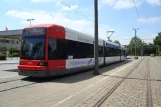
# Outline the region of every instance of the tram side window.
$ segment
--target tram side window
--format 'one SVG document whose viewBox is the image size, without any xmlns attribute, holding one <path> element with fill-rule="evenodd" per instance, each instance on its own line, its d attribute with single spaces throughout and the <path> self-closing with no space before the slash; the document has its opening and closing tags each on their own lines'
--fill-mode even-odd
<svg viewBox="0 0 161 107">
<path fill-rule="evenodd" d="M 110 48 L 110 56 L 116 56 L 116 49 L 112 48 Z"/>
<path fill-rule="evenodd" d="M 72 55 L 72 59 L 75 59 L 77 56 L 77 50 L 76 50 L 78 46 L 76 45 L 78 45 L 76 41 L 66 40 L 66 50 L 68 58 L 67 56 L 68 59 L 70 55 L 71 57 Z"/>
<path fill-rule="evenodd" d="M 67 56 L 72 56 L 74 60 L 75 59 L 86 58 L 90 58 L 94 57 L 94 48 L 92 44 L 85 43 L 76 41 L 69 40 L 65 40 L 67 41 L 66 47 L 67 46 L 66 50 L 67 52 Z"/>
<path fill-rule="evenodd" d="M 103 57 L 103 46 L 99 46 L 99 57 Z"/>
<path fill-rule="evenodd" d="M 94 58 L 94 45 L 92 44 L 88 44 L 87 53 L 88 54 L 87 58 Z M 103 52 L 103 47 L 102 50 Z M 102 54 L 103 54 L 103 53 L 102 52 Z"/>
<path fill-rule="evenodd" d="M 109 57 L 112 57 L 116 55 L 114 55 L 115 53 L 113 48 L 109 48 Z"/>
<path fill-rule="evenodd" d="M 117 56 L 120 56 L 121 54 L 121 49 L 117 49 Z"/>
<path fill-rule="evenodd" d="M 83 43 L 84 42 L 79 42 L 79 48 L 77 49 L 78 51 L 79 56 L 77 57 L 82 58 L 93 58 L 94 56 L 94 48 L 93 44 Z"/>
<path fill-rule="evenodd" d="M 66 59 L 66 48 L 65 45 L 66 47 L 65 40 L 64 39 L 50 38 L 48 38 L 48 59 L 51 60 L 57 60 Z"/>
<path fill-rule="evenodd" d="M 110 49 L 111 51 L 110 50 L 111 56 L 120 56 L 120 49 L 113 48 Z"/>
<path fill-rule="evenodd" d="M 116 53 L 115 56 L 120 56 L 121 52 L 120 54 L 121 50 L 119 49 L 115 49 Z"/>
<path fill-rule="evenodd" d="M 110 51 L 108 47 L 105 47 L 105 57 L 109 57 L 110 55 Z"/>
<path fill-rule="evenodd" d="M 111 57 L 116 56 L 120 56 L 120 49 L 113 48 L 107 47 L 105 47 L 105 57 Z"/>
</svg>

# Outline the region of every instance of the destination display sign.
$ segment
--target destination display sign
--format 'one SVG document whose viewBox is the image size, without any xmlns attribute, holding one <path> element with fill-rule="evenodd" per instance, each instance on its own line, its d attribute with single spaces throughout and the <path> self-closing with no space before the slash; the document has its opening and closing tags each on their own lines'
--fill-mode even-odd
<svg viewBox="0 0 161 107">
<path fill-rule="evenodd" d="M 25 29 L 23 32 L 23 36 L 45 36 L 46 32 L 46 28 L 28 28 L 30 29 Z"/>
</svg>

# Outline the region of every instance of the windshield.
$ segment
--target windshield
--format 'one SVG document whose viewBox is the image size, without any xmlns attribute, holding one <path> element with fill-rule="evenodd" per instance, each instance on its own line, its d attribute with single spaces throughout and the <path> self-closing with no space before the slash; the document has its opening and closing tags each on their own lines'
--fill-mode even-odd
<svg viewBox="0 0 161 107">
<path fill-rule="evenodd" d="M 25 59 L 36 60 L 44 60 L 45 58 L 45 38 L 43 37 L 38 37 L 40 38 L 34 37 L 30 38 L 28 37 L 24 37 L 22 41 L 21 54 L 21 59 Z"/>
<path fill-rule="evenodd" d="M 25 29 L 23 32 L 22 40 L 21 55 L 21 59 L 39 60 L 44 60 L 45 58 L 45 40 L 46 28 L 28 28 L 30 29 Z"/>
</svg>

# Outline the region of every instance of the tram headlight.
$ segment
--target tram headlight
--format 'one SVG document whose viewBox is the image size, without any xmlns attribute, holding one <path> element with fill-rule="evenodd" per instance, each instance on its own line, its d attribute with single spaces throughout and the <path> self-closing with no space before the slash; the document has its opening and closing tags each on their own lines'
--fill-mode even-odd
<svg viewBox="0 0 161 107">
<path fill-rule="evenodd" d="M 23 62 L 21 61 L 19 61 L 19 65 L 23 65 Z"/>
<path fill-rule="evenodd" d="M 48 63 L 46 62 L 40 62 L 39 61 L 38 66 L 48 66 Z"/>
</svg>

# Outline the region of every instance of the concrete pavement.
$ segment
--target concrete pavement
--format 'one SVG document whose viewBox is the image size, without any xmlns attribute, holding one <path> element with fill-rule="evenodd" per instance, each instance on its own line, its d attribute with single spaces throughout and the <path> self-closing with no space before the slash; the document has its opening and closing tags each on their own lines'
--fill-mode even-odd
<svg viewBox="0 0 161 107">
<path fill-rule="evenodd" d="M 14 57 L 12 58 L 6 58 L 6 60 L 0 60 L 0 65 L 5 64 L 18 64 L 19 62 L 19 57 Z"/>
<path fill-rule="evenodd" d="M 0 83 L 3 82 L 9 81 L 19 78 L 19 76 L 17 70 L 17 66 L 18 64 L 11 63 L 13 64 L 9 63 L 10 64 L 6 63 L 4 64 L 0 64 Z"/>
</svg>

